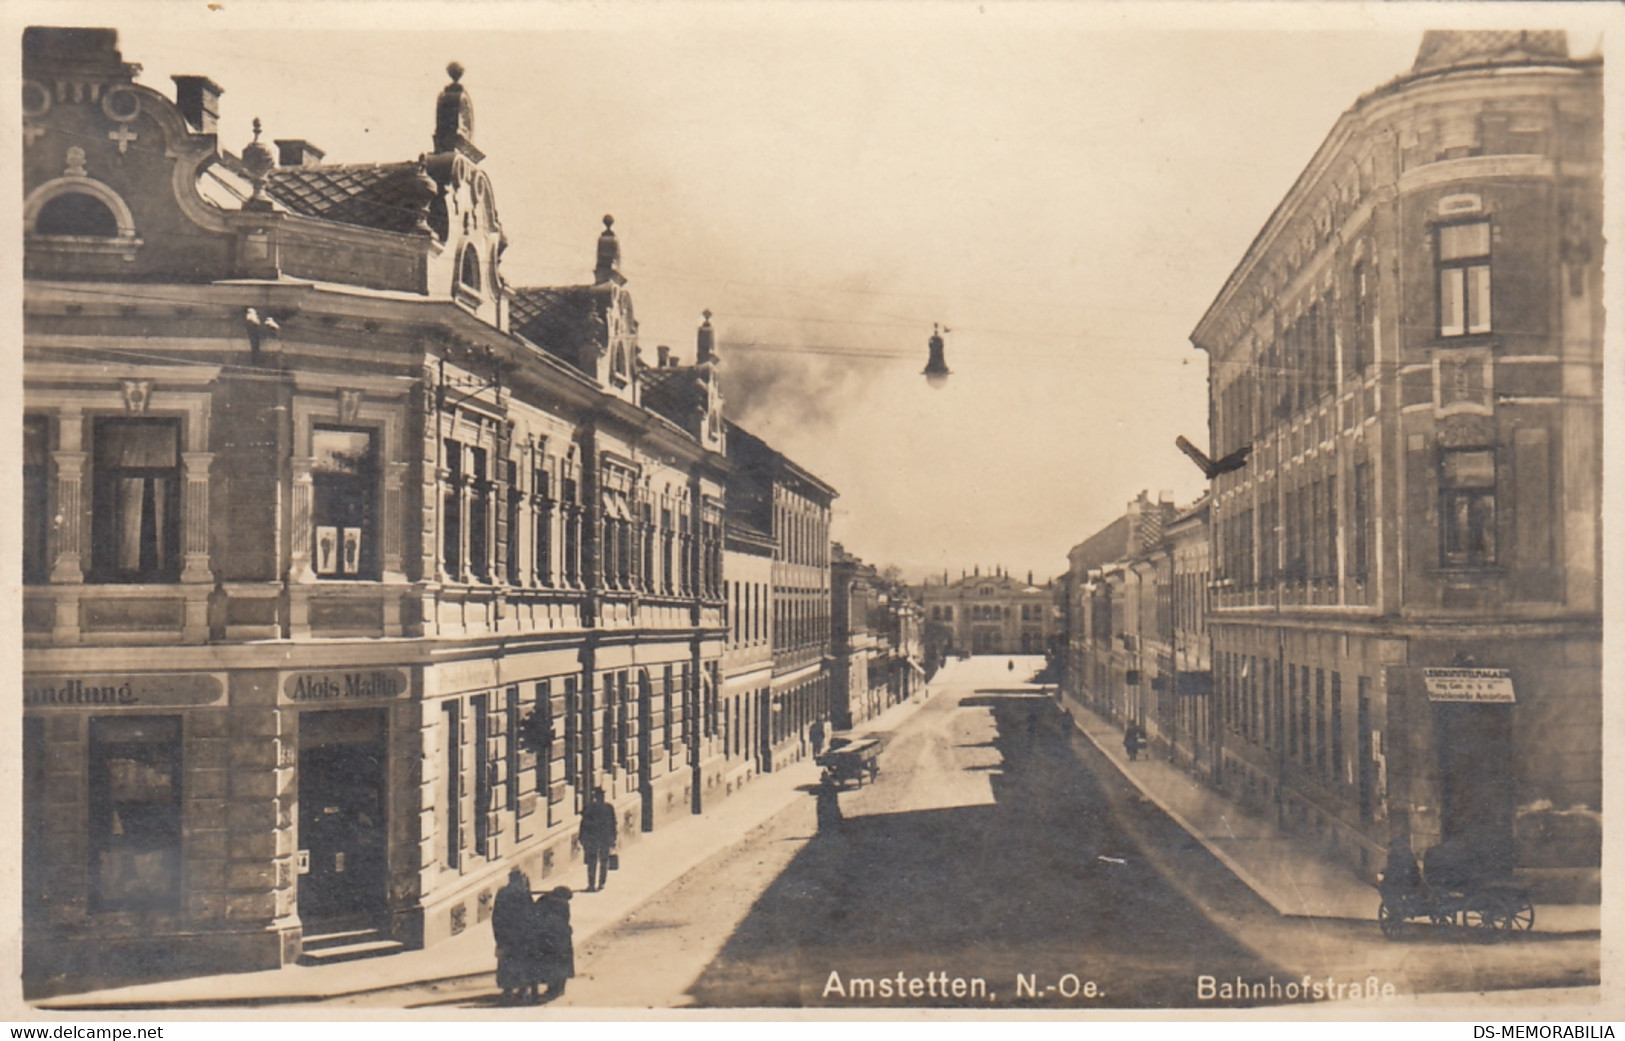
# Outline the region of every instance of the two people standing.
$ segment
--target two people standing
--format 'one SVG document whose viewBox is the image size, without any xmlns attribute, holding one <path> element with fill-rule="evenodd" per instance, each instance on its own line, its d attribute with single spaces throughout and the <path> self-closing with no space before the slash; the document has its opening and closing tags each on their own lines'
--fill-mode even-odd
<svg viewBox="0 0 1625 1041">
<path fill-rule="evenodd" d="M 563 994 L 567 980 L 575 975 L 573 943 L 569 904 L 572 894 L 570 888 L 561 886 L 532 899 L 528 876 L 516 868 L 510 871 L 507 884 L 497 894 L 492 905 L 492 928 L 497 947 L 497 983 L 502 990 L 504 1003 L 535 1003 L 539 998 L 538 987 L 545 986 L 549 1000 Z"/>
</svg>

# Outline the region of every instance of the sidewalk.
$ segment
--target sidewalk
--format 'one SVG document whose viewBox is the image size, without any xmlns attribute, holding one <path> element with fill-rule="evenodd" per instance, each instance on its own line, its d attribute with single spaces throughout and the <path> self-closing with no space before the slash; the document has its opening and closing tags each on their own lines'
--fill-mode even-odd
<svg viewBox="0 0 1625 1041">
<path fill-rule="evenodd" d="M 1379 897 L 1375 888 L 1345 868 L 1324 858 L 1300 837 L 1283 832 L 1270 821 L 1254 817 L 1180 768 L 1148 755 L 1130 763 L 1123 747 L 1121 730 L 1070 697 L 1064 701 L 1077 727 L 1136 787 L 1235 874 L 1245 884 L 1282 915 L 1375 920 Z M 1535 929 L 1541 932 L 1583 932 L 1601 929 L 1599 905 L 1541 905 L 1536 906 Z"/>
<path fill-rule="evenodd" d="M 272 970 L 178 979 L 47 998 L 32 1004 L 42 1010 L 127 1009 L 280 1004 L 306 1002 L 355 995 L 419 983 L 466 979 L 495 972 L 494 944 L 489 922 L 479 922 L 457 937 L 429 947 L 386 956 L 315 966 L 292 965 Z M 571 903 L 574 944 L 578 951 L 598 933 L 619 923 L 645 901 L 794 802 L 808 797 L 801 788 L 815 784 L 819 776 L 810 756 L 801 762 L 759 776 L 698 816 L 679 820 L 639 837 L 623 850 L 621 864 L 604 890 L 590 893 L 577 889 Z M 893 729 L 934 695 L 929 689 L 854 728 L 855 735 Z M 584 867 L 574 863 L 539 885 L 580 884 L 584 879 Z"/>
</svg>

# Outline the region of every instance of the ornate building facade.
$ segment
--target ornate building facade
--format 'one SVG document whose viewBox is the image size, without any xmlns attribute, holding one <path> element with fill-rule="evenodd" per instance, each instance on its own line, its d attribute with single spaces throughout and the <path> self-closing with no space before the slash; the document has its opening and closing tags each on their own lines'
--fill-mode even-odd
<svg viewBox="0 0 1625 1041">
<path fill-rule="evenodd" d="M 973 654 L 1047 654 L 1049 641 L 1058 629 L 1053 588 L 1033 584 L 1030 572 L 1025 583 L 996 568 L 987 576 L 980 575 L 978 566 L 975 572 L 951 583 L 945 574 L 941 584 L 928 582 L 915 591 L 923 610 L 923 620 L 936 655 Z"/>
<path fill-rule="evenodd" d="M 736 621 L 723 571 L 731 471 L 707 320 L 694 366 L 646 365 L 609 217 L 588 284 L 515 288 L 501 274 L 507 238 L 457 65 L 438 99 L 425 155 L 397 163 L 324 164 L 321 149 L 296 138 L 225 151 L 215 134 L 221 88 L 203 76 L 177 76 L 174 97 L 139 83 L 112 30 L 29 29 L 24 40 L 24 972 L 36 987 L 127 964 L 181 971 L 265 968 L 316 955 L 324 937 L 343 933 L 415 947 L 476 927 L 511 866 L 543 879 L 577 862 L 576 821 L 589 792 L 602 787 L 630 837 L 721 796 L 751 727 L 782 716 L 727 703 L 721 673 Z M 827 627 L 813 603 L 828 527 L 774 522 L 774 584 L 796 597 L 794 652 L 770 684 L 795 720 L 815 711 Z M 832 490 L 800 478 L 784 486 L 826 512 Z"/>
<path fill-rule="evenodd" d="M 1213 456 L 1252 446 L 1246 466 L 1212 481 L 1212 660 L 1221 714 L 1223 784 L 1373 874 L 1392 842 L 1423 849 L 1449 840 L 1475 846 L 1489 864 L 1533 872 L 1595 874 L 1600 836 L 1601 155 L 1601 60 L 1571 58 L 1562 33 L 1427 32 L 1411 71 L 1360 99 L 1340 119 L 1231 275 L 1191 336 L 1209 358 Z"/>
</svg>

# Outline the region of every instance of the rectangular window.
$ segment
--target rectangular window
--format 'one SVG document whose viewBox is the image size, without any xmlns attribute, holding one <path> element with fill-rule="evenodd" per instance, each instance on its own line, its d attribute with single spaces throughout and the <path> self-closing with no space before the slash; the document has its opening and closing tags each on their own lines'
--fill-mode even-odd
<svg viewBox="0 0 1625 1041">
<path fill-rule="evenodd" d="M 446 770 L 444 795 L 446 799 L 445 830 L 445 847 L 446 865 L 450 868 L 459 868 L 462 843 L 462 776 L 461 721 L 460 704 L 454 699 L 443 704 L 446 728 Z"/>
<path fill-rule="evenodd" d="M 579 703 L 578 680 L 573 676 L 564 678 L 564 766 L 566 783 L 579 788 L 581 773 L 579 732 L 581 707 Z"/>
<path fill-rule="evenodd" d="M 1315 731 L 1315 764 L 1317 772 L 1324 778 L 1327 768 L 1327 742 L 1326 691 L 1325 672 L 1321 669 L 1315 669 L 1315 715 L 1314 719 Z"/>
<path fill-rule="evenodd" d="M 380 573 L 378 562 L 376 504 L 378 469 L 373 431 L 317 425 L 312 432 L 312 466 L 313 567 L 319 579 L 379 579 Z"/>
<path fill-rule="evenodd" d="M 615 698 L 616 718 L 615 737 L 615 753 L 617 765 L 623 770 L 629 767 L 629 734 L 630 690 L 629 673 L 623 669 L 614 678 L 616 689 Z"/>
<path fill-rule="evenodd" d="M 475 853 L 483 858 L 489 855 L 489 827 L 493 804 L 493 762 L 490 753 L 490 727 L 488 699 L 486 695 L 477 695 L 472 700 L 474 719 L 474 816 L 473 823 Z"/>
<path fill-rule="evenodd" d="M 553 584 L 552 538 L 553 506 L 548 472 L 542 468 L 534 468 L 533 473 L 532 499 L 534 532 L 534 554 L 532 564 L 534 579 L 537 585 L 546 587 Z"/>
<path fill-rule="evenodd" d="M 1357 463 L 1354 468 L 1353 505 L 1353 515 L 1351 527 L 1352 543 L 1351 577 L 1359 581 L 1365 581 L 1368 575 L 1370 504 L 1368 485 L 1370 478 L 1370 463 Z"/>
<path fill-rule="evenodd" d="M 573 587 L 580 587 L 581 516 L 576 481 L 567 478 L 562 481 L 561 495 L 565 517 L 564 552 L 564 572 L 566 583 Z"/>
<path fill-rule="evenodd" d="M 1448 450 L 1441 455 L 1440 488 L 1441 563 L 1448 567 L 1492 566 L 1496 560 L 1495 452 L 1491 449 Z"/>
<path fill-rule="evenodd" d="M 49 508 L 49 417 L 42 415 L 31 415 L 24 418 L 23 443 L 23 512 L 22 565 L 24 581 L 34 583 L 47 581 L 50 569 L 47 557 L 51 515 Z"/>
<path fill-rule="evenodd" d="M 1439 335 L 1445 337 L 1489 332 L 1491 328 L 1490 267 L 1491 234 L 1489 221 L 1439 226 L 1437 252 L 1439 295 Z"/>
<path fill-rule="evenodd" d="M 505 513 L 506 523 L 505 541 L 506 549 L 506 579 L 509 585 L 517 586 L 521 584 L 520 546 L 522 542 L 520 532 L 521 498 L 518 486 L 518 467 L 515 462 L 507 461 L 503 463 L 505 473 L 506 493 Z"/>
<path fill-rule="evenodd" d="M 1363 375 L 1369 351 L 1368 274 L 1366 266 L 1362 261 L 1354 266 L 1352 277 L 1352 335 L 1349 339 L 1344 357 L 1344 375 Z"/>
<path fill-rule="evenodd" d="M 1324 575 L 1335 583 L 1338 577 L 1339 569 L 1337 542 L 1339 534 L 1338 521 L 1337 480 L 1335 474 L 1327 477 L 1325 484 L 1326 511 L 1324 543 L 1325 563 Z"/>
<path fill-rule="evenodd" d="M 545 747 L 538 750 L 535 759 L 535 780 L 537 793 L 543 807 L 551 802 L 550 791 L 552 780 L 552 768 L 553 750 L 556 746 L 554 739 L 554 717 L 551 690 L 551 680 L 545 679 L 535 683 L 536 704 L 533 710 L 539 720 L 538 729 L 544 737 Z M 566 770 L 569 761 L 566 751 Z"/>
<path fill-rule="evenodd" d="M 1284 670 L 1288 682 L 1287 691 L 1287 734 L 1288 756 L 1294 759 L 1298 756 L 1299 737 L 1298 712 L 1297 669 L 1287 665 Z"/>
<path fill-rule="evenodd" d="M 1331 675 L 1330 700 L 1330 738 L 1332 779 L 1335 784 L 1342 784 L 1344 776 L 1344 751 L 1342 725 L 1342 694 L 1340 673 L 1334 671 Z"/>
<path fill-rule="evenodd" d="M 663 698 L 663 713 L 664 725 L 663 732 L 664 748 L 669 756 L 674 750 L 674 703 L 673 690 L 674 676 L 672 666 L 668 664 L 664 668 L 662 684 Z"/>
<path fill-rule="evenodd" d="M 443 443 L 444 458 L 447 474 L 444 490 L 442 521 L 442 557 L 446 576 L 454 581 L 463 578 L 462 524 L 463 452 L 461 443 L 447 438 Z"/>
<path fill-rule="evenodd" d="M 171 419 L 143 419 L 107 418 L 94 421 L 92 569 L 100 582 L 171 582 L 178 578 L 180 521 L 179 421 Z"/>
<path fill-rule="evenodd" d="M 468 549 L 470 569 L 474 576 L 485 582 L 491 581 L 490 534 L 492 485 L 487 465 L 487 454 L 484 449 L 470 448 L 470 488 L 468 526 Z"/>
<path fill-rule="evenodd" d="M 92 907 L 99 911 L 129 909 L 152 910 L 174 908 L 178 903 L 181 873 L 181 718 L 177 716 L 122 716 L 90 718 L 89 777 L 90 862 Z"/>
</svg>

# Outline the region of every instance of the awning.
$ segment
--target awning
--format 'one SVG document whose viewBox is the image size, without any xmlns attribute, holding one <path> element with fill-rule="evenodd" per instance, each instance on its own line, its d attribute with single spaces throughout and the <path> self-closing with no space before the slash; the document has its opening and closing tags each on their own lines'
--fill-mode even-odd
<svg viewBox="0 0 1625 1041">
<path fill-rule="evenodd" d="M 1514 687 L 1510 670 L 1493 668 L 1439 668 L 1429 667 L 1423 669 L 1424 681 L 1430 702 L 1490 704 L 1515 704 Z"/>
</svg>

